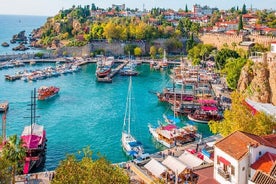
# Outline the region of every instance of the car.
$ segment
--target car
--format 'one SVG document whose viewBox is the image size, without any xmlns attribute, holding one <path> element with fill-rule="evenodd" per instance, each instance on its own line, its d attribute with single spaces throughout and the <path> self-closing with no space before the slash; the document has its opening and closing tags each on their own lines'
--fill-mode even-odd
<svg viewBox="0 0 276 184">
<path fill-rule="evenodd" d="M 134 158 L 133 163 L 136 163 L 134 164 L 141 166 L 139 165 L 144 165 L 148 162 L 149 162 L 151 157 L 150 156 L 148 153 L 145 153 L 139 156 L 135 159 Z"/>
</svg>

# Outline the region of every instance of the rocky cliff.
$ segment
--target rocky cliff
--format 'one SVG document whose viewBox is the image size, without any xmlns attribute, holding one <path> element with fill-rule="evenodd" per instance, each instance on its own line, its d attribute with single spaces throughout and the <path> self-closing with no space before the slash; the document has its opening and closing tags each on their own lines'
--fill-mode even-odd
<svg viewBox="0 0 276 184">
<path fill-rule="evenodd" d="M 244 92 L 248 94 L 249 98 L 255 101 L 265 103 L 271 103 L 275 105 L 276 105 L 276 62 L 273 61 L 268 63 L 266 59 L 264 63 L 263 59 L 262 61 L 254 62 L 252 64 L 248 64 L 243 67 L 238 84 L 238 90 Z"/>
</svg>

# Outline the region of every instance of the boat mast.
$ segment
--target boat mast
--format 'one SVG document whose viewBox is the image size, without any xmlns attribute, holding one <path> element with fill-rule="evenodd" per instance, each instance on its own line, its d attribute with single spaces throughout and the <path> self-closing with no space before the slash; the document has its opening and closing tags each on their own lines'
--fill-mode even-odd
<svg viewBox="0 0 276 184">
<path fill-rule="evenodd" d="M 128 134 L 130 134 L 130 125 L 131 117 L 130 119 L 131 111 L 130 113 L 131 109 L 131 104 L 132 92 L 131 87 L 132 89 L 132 79 L 130 75 L 129 90 L 128 88 L 129 93 L 128 106 L 129 110 L 128 111 Z"/>
</svg>

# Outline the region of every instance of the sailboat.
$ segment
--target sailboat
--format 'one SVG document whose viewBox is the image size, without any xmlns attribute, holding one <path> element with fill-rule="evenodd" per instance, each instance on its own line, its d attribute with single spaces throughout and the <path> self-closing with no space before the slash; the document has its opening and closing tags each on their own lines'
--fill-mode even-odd
<svg viewBox="0 0 276 184">
<path fill-rule="evenodd" d="M 127 155 L 132 157 L 136 158 L 140 156 L 144 153 L 144 150 L 141 142 L 136 140 L 131 134 L 130 131 L 131 115 L 131 111 L 132 105 L 131 107 L 132 95 L 132 77 L 130 76 L 129 82 L 128 93 L 126 102 L 126 106 L 124 120 L 122 135 L 121 142 L 122 140 L 122 146 Z"/>
<path fill-rule="evenodd" d="M 45 159 L 46 145 L 46 140 L 47 142 L 46 136 L 46 132 L 44 126 L 36 124 L 36 118 L 39 116 L 36 116 L 36 92 L 35 88 L 33 92 L 32 90 L 31 101 L 31 118 L 31 125 L 27 126 L 25 126 L 23 131 L 21 135 L 21 139 L 26 150 L 26 156 L 24 161 L 23 174 L 27 174 L 31 172 L 34 168 L 38 168 L 41 167 Z"/>
</svg>

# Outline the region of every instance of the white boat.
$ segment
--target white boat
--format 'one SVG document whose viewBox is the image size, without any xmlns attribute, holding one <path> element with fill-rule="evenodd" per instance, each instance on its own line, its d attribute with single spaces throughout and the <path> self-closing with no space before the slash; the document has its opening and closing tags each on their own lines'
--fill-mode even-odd
<svg viewBox="0 0 276 184">
<path fill-rule="evenodd" d="M 141 142 L 137 141 L 131 134 L 130 131 L 131 115 L 131 111 L 132 89 L 132 79 L 130 75 L 130 77 L 128 91 L 126 106 L 125 114 L 124 119 L 123 129 L 121 141 L 122 141 L 122 146 L 127 155 L 129 156 L 136 157 L 134 158 L 141 156 L 144 152 L 144 150 Z"/>
<path fill-rule="evenodd" d="M 181 145 L 186 143 L 194 141 L 196 136 L 197 129 L 196 127 L 191 125 L 187 125 L 181 128 L 180 128 L 173 124 L 164 125 L 160 125 L 160 126 L 156 128 L 152 127 L 149 123 L 148 127 L 150 132 L 155 140 L 163 145 L 168 148 L 171 148 L 177 145 Z"/>
</svg>

